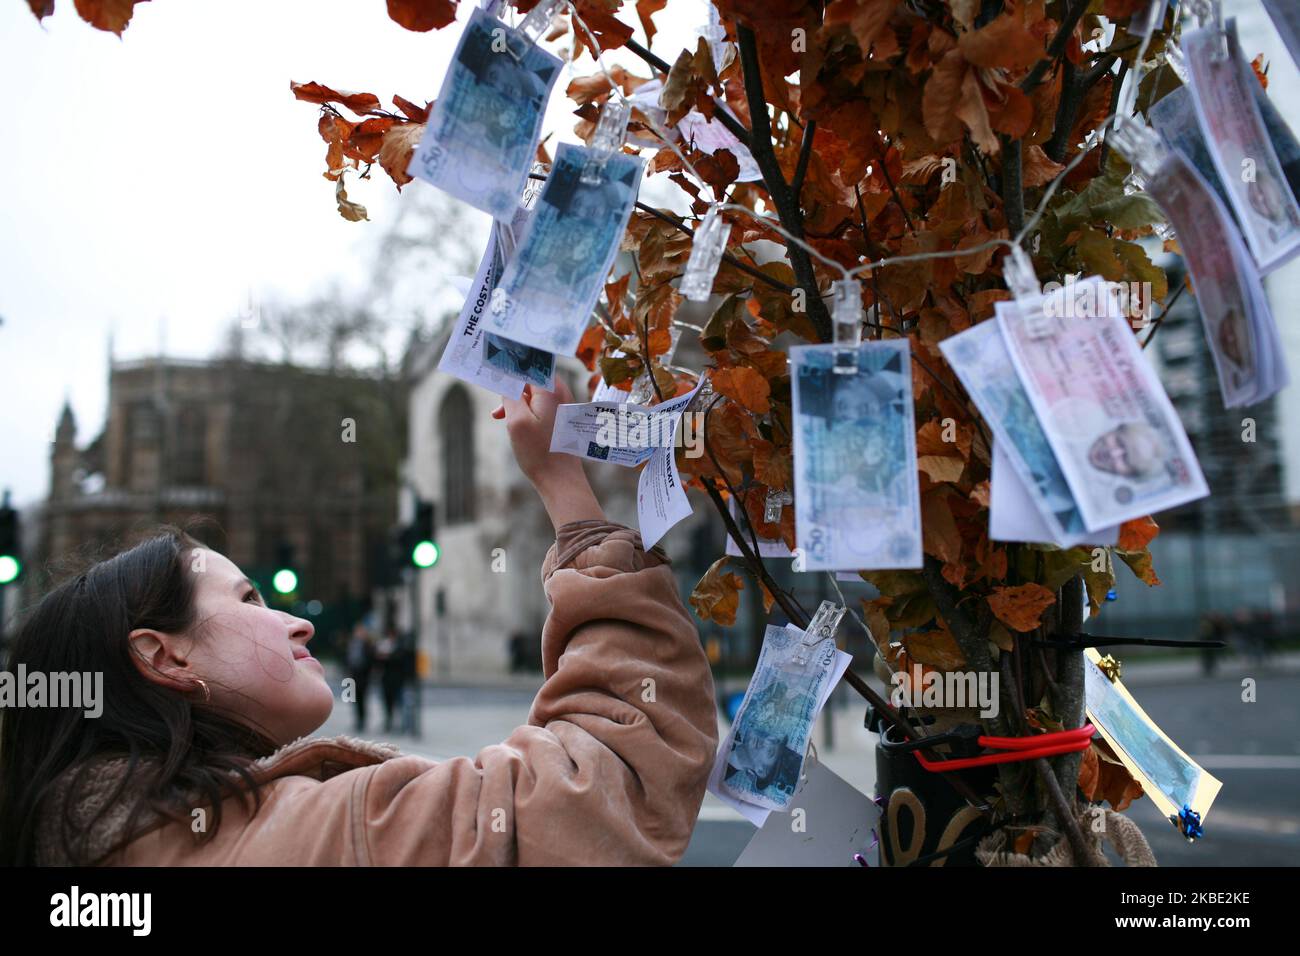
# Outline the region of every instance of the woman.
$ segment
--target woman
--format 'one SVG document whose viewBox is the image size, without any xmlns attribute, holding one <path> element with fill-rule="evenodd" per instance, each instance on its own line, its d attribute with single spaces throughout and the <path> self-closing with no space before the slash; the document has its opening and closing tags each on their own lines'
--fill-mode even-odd
<svg viewBox="0 0 1300 956">
<path fill-rule="evenodd" d="M 643 551 L 636 533 L 606 520 L 577 458 L 548 452 L 557 404 L 573 399 L 561 382 L 555 394 L 529 389 L 492 412 L 505 422 L 517 460 L 540 494 L 558 535 L 543 564 L 542 581 L 551 606 L 541 639 L 545 680 L 522 727 L 476 756 L 437 763 L 353 738 L 299 739 L 320 727 L 334 704 L 321 667 L 308 652 L 312 624 L 267 606 L 234 563 L 174 530 L 161 534 L 61 585 L 42 600 L 25 623 L 11 653 L 10 670 L 104 673 L 103 714 L 96 720 L 70 709 L 8 709 L 0 727 L 0 863 L 166 865 L 673 864 L 684 851 L 698 811 L 717 741 L 712 679 L 704 652 L 662 550 Z"/>
</svg>

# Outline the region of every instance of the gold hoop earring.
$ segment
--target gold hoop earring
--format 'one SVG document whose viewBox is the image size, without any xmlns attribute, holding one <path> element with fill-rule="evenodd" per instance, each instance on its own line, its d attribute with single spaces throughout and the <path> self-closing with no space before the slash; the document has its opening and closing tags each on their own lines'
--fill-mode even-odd
<svg viewBox="0 0 1300 956">
<path fill-rule="evenodd" d="M 204 703 L 210 703 L 211 697 L 208 685 L 201 679 L 195 679 L 194 683 L 198 685 L 202 688 L 204 695 Z"/>
</svg>

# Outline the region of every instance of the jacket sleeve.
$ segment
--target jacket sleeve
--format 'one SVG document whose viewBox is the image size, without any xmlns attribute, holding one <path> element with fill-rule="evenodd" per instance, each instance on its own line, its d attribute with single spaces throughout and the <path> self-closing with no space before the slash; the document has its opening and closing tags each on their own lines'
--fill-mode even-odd
<svg viewBox="0 0 1300 956">
<path fill-rule="evenodd" d="M 581 521 L 562 526 L 543 564 L 542 580 L 551 607 L 542 633 L 543 684 L 522 727 L 476 756 L 432 764 L 419 758 L 399 758 L 362 771 L 370 777 L 356 792 L 363 816 L 356 831 L 363 857 L 374 864 L 669 865 L 682 856 L 694 826 L 717 745 L 717 717 L 712 676 L 693 620 L 681 601 L 667 557 L 658 548 L 645 552 L 635 531 L 604 521 Z"/>
</svg>

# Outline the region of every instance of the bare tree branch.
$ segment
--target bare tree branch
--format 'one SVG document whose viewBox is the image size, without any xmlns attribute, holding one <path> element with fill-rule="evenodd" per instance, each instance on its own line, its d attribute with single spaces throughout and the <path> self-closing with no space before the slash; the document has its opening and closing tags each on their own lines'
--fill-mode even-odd
<svg viewBox="0 0 1300 956">
<path fill-rule="evenodd" d="M 751 28 L 738 24 L 736 29 L 747 98 L 749 103 L 752 128 L 750 150 L 763 175 L 764 183 L 772 199 L 783 228 L 800 239 L 804 237 L 801 211 L 785 180 L 774 151 L 756 40 Z M 811 259 L 805 250 L 794 244 L 787 244 L 789 257 L 798 282 L 805 290 L 809 317 L 823 343 L 832 339 L 831 319 L 818 287 Z"/>
</svg>

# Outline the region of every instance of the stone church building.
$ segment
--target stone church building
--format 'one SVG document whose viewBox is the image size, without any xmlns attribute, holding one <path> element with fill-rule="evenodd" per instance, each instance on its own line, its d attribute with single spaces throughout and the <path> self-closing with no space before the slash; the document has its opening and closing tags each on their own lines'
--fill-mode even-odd
<svg viewBox="0 0 1300 956">
<path fill-rule="evenodd" d="M 65 404 L 51 448 L 51 491 L 36 522 L 39 529 L 28 598 L 67 567 L 163 522 L 184 525 L 199 517 L 208 519 L 198 530 L 200 539 L 223 552 L 255 579 L 270 599 L 270 575 L 286 556 L 290 557 L 301 581 L 295 599 L 300 614 L 310 604 L 322 645 L 329 645 L 363 606 L 370 591 L 373 559 L 389 532 L 396 510 L 395 470 L 402 452 L 405 406 L 396 382 L 343 371 L 320 371 L 233 358 L 204 361 L 152 358 L 110 362 L 107 421 L 90 443 L 80 444 L 75 416 Z"/>
</svg>

